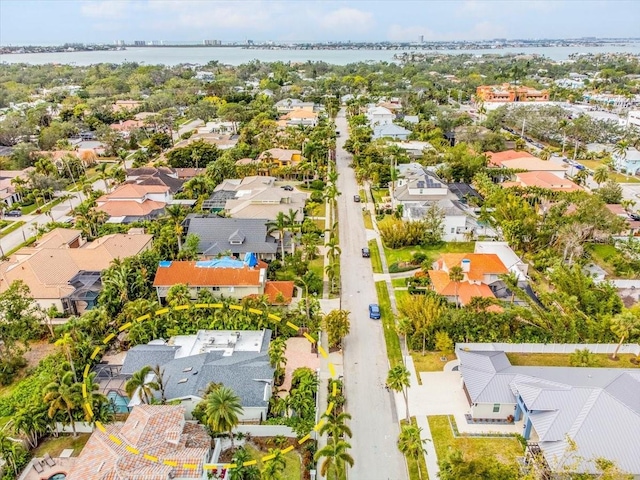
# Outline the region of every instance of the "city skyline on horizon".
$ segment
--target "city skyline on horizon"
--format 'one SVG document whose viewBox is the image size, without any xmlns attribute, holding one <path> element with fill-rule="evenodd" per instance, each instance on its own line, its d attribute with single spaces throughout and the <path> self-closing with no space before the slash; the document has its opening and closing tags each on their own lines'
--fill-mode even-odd
<svg viewBox="0 0 640 480">
<path fill-rule="evenodd" d="M 174 43 L 216 40 L 227 43 L 253 41 L 257 43 L 303 43 L 418 42 L 422 36 L 424 42 L 487 41 L 498 39 L 534 41 L 591 38 L 639 38 L 636 19 L 640 17 L 640 3 L 627 0 L 594 0 L 581 2 L 579 9 L 571 0 L 534 0 L 518 2 L 499 0 L 460 0 L 423 2 L 404 0 L 395 1 L 391 9 L 389 3 L 380 1 L 334 0 L 323 2 L 297 2 L 281 0 L 258 0 L 238 1 L 216 0 L 88 0 L 84 1 L 66 0 L 51 2 L 36 0 L 0 0 L 0 45 L 58 45 L 66 43 L 113 44 L 118 41 L 129 43 L 139 40 Z M 73 28 L 59 28 L 66 25 Z"/>
</svg>

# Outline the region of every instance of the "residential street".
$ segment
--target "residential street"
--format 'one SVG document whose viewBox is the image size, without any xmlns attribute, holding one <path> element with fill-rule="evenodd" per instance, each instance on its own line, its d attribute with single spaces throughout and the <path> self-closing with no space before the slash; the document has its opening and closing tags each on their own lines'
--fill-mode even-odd
<svg viewBox="0 0 640 480">
<path fill-rule="evenodd" d="M 53 207 L 49 213 L 25 215 L 21 217 L 12 218 L 17 221 L 23 221 L 26 223 L 21 227 L 0 239 L 0 248 L 5 254 L 19 245 L 29 238 L 35 235 L 36 225 L 43 225 L 53 221 L 57 221 L 66 216 L 72 208 L 80 204 L 83 196 L 82 192 L 72 193 L 73 197 Z"/>
<path fill-rule="evenodd" d="M 367 245 L 362 212 L 363 204 L 354 202 L 353 197 L 359 193 L 353 169 L 349 168 L 351 157 L 342 147 L 348 136 L 348 128 L 343 108 L 336 119 L 336 128 L 341 134 L 337 140 L 337 168 L 339 173 L 338 190 L 342 193 L 338 198 L 338 213 L 341 261 L 342 308 L 351 312 L 351 332 L 344 341 L 344 378 L 347 409 L 353 418 L 350 424 L 353 434 L 351 451 L 355 464 L 348 474 L 352 480 L 398 480 L 407 478 L 405 460 L 396 445 L 399 429 L 393 395 L 385 390 L 388 363 L 381 321 L 368 319 L 368 305 L 377 301 L 370 259 L 361 257 L 361 249 Z"/>
</svg>

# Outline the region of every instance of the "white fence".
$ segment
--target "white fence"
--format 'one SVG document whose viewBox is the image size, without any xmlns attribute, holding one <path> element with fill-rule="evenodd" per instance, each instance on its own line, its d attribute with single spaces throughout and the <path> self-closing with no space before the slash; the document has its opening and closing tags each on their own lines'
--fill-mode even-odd
<svg viewBox="0 0 640 480">
<path fill-rule="evenodd" d="M 294 438 L 298 436 L 291 427 L 280 425 L 254 425 L 248 424 L 244 425 L 242 424 L 237 426 L 234 430 L 235 433 L 249 434 L 255 437 L 274 437 L 280 435 L 289 438 Z"/>
<path fill-rule="evenodd" d="M 75 429 L 76 433 L 92 433 L 94 430 L 94 426 L 89 423 L 83 422 L 79 422 L 75 421 Z M 56 424 L 56 432 L 59 433 L 72 434 L 73 430 L 71 425 L 64 425 L 58 421 Z"/>
<path fill-rule="evenodd" d="M 615 350 L 618 344 L 546 344 L 524 343 L 519 344 L 507 343 L 456 343 L 456 350 L 502 351 L 510 353 L 556 353 L 569 354 L 574 352 L 579 349 L 587 349 L 593 353 L 600 354 L 612 354 Z M 626 354 L 640 355 L 640 344 L 623 344 L 617 353 Z"/>
</svg>

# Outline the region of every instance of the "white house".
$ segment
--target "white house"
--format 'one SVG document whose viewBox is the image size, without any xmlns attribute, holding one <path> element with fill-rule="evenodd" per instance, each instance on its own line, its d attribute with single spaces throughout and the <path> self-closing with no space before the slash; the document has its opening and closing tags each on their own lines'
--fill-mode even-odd
<svg viewBox="0 0 640 480">
<path fill-rule="evenodd" d="M 640 110 L 632 110 L 628 112 L 627 121 L 627 125 L 631 127 L 633 127 L 637 129 L 640 129 Z"/>
<path fill-rule="evenodd" d="M 399 126 L 392 123 L 376 125 L 373 128 L 373 139 L 386 138 L 390 138 L 403 141 L 408 139 L 408 138 L 411 133 L 411 131 Z"/>
<path fill-rule="evenodd" d="M 194 335 L 179 335 L 166 342 L 162 340 L 155 340 L 146 345 L 137 345 L 128 351 L 121 369 L 121 375 L 130 376 L 146 365 L 160 365 L 164 381 L 166 399 L 170 402 L 177 402 L 186 408 L 186 417 L 191 419 L 191 414 L 196 405 L 203 399 L 207 386 L 213 382 L 223 384 L 232 389 L 239 397 L 244 411 L 239 417 L 242 422 L 259 422 L 266 419 L 274 372 L 269 360 L 268 351 L 272 331 L 267 329 L 252 331 L 200 330 Z M 141 403 L 139 395 L 135 393 L 128 406 L 132 407 Z"/>
<path fill-rule="evenodd" d="M 635 148 L 630 148 L 626 151 L 626 155 L 622 156 L 617 153 L 613 154 L 614 163 L 617 170 L 626 172 L 633 175 L 637 174 L 640 170 L 640 151 Z"/>
<path fill-rule="evenodd" d="M 507 242 L 479 241 L 475 244 L 474 253 L 492 253 L 497 255 L 510 272 L 514 273 L 517 275 L 519 282 L 527 282 L 528 264 L 519 258 L 517 254 L 510 247 Z"/>
<path fill-rule="evenodd" d="M 458 201 L 446 198 L 440 200 L 423 202 L 422 204 L 408 204 L 406 208 L 403 208 L 403 218 L 410 221 L 417 221 L 422 220 L 430 209 L 435 207 L 442 214 L 443 226 L 443 240 L 448 242 L 465 240 L 465 235 L 473 230 L 472 224 L 468 220 L 467 215 Z"/>
<path fill-rule="evenodd" d="M 393 123 L 395 116 L 390 110 L 384 107 L 379 106 L 375 106 L 368 109 L 366 113 L 366 116 L 369 122 L 369 125 L 373 128 L 378 125 L 385 125 Z"/>
<path fill-rule="evenodd" d="M 399 164 L 397 168 L 399 175 L 398 179 L 394 184 L 392 197 L 393 207 L 402 205 L 405 210 L 412 206 L 421 206 L 424 202 L 441 200 L 452 196 L 447 186 L 435 173 L 428 171 L 421 165 L 417 163 Z"/>
<path fill-rule="evenodd" d="M 491 350 L 492 344 L 485 345 L 488 350 L 472 349 L 462 344 L 455 347 L 460 364 L 459 369 L 463 382 L 463 388 L 470 406 L 471 417 L 475 419 L 523 422 L 522 436 L 529 442 L 526 454 L 541 454 L 553 473 L 569 465 L 575 473 L 596 474 L 598 459 L 610 460 L 623 472 L 629 473 L 633 479 L 640 479 L 640 457 L 638 453 L 637 434 L 640 430 L 640 374 L 634 369 L 566 367 L 512 366 L 504 351 Z"/>
</svg>

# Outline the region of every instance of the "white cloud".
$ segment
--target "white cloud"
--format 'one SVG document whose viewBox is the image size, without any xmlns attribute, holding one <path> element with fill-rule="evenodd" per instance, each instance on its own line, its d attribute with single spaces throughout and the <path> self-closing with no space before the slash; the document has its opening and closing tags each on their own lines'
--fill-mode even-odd
<svg viewBox="0 0 640 480">
<path fill-rule="evenodd" d="M 457 16 L 485 17 L 488 16 L 510 16 L 529 11 L 549 12 L 558 6 L 553 1 L 547 0 L 508 1 L 477 0 L 465 0 L 456 11 Z"/>
<path fill-rule="evenodd" d="M 81 10 L 82 15 L 91 18 L 104 20 L 105 19 L 115 19 L 124 18 L 132 5 L 132 2 L 128 0 L 102 0 L 98 1 L 89 1 L 82 3 Z"/>
<path fill-rule="evenodd" d="M 325 29 L 332 30 L 346 30 L 348 32 L 362 33 L 370 31 L 375 25 L 375 20 L 372 13 L 354 8 L 344 7 L 327 13 L 318 21 L 319 25 Z"/>
</svg>

